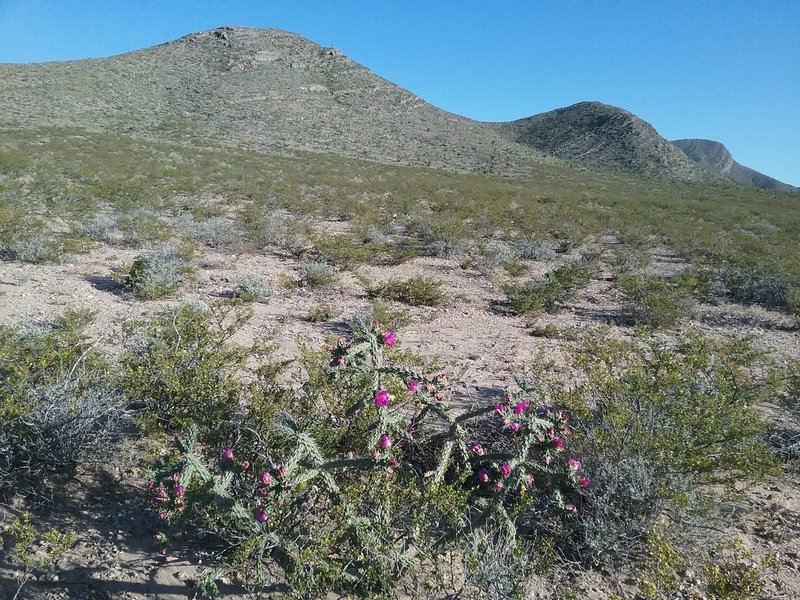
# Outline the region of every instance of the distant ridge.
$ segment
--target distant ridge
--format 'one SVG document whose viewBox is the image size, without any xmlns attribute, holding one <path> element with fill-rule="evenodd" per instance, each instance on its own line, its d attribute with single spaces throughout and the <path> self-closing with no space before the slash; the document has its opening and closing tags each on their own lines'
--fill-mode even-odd
<svg viewBox="0 0 800 600">
<path fill-rule="evenodd" d="M 569 162 L 601 171 L 621 172 L 649 176 L 666 176 L 684 179 L 699 179 L 704 177 L 703 170 L 659 135 L 653 127 L 632 113 L 614 106 L 592 101 L 580 103 L 507 123 L 499 123 L 494 126 L 509 139 L 556 156 Z"/>
<path fill-rule="evenodd" d="M 757 188 L 782 191 L 800 192 L 800 188 L 787 184 L 740 164 L 734 160 L 730 152 L 722 143 L 704 139 L 681 139 L 670 142 L 681 150 L 691 159 L 720 175 L 737 182 Z"/>
<path fill-rule="evenodd" d="M 311 151 L 333 153 L 376 161 L 478 171 L 513 170 L 530 162 L 556 162 L 541 153 L 509 141 L 482 123 L 441 110 L 402 88 L 378 76 L 333 48 L 325 48 L 294 33 L 273 29 L 223 27 L 186 36 L 164 44 L 108 58 L 23 65 L 0 64 L 0 124 L 15 127 L 72 126 L 94 131 L 114 131 L 166 140 L 210 139 L 221 145 L 242 145 L 269 152 Z"/>
</svg>

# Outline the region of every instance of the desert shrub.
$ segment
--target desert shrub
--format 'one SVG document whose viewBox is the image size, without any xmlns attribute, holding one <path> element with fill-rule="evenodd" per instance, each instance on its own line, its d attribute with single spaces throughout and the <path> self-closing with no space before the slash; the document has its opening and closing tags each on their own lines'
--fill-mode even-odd
<svg viewBox="0 0 800 600">
<path fill-rule="evenodd" d="M 45 501 L 60 478 L 71 476 L 81 460 L 104 455 L 112 446 L 119 423 L 125 412 L 120 396 L 116 391 L 108 362 L 82 332 L 91 317 L 89 313 L 68 310 L 52 324 L 34 328 L 0 329 L 0 454 L 0 498 L 21 494 Z"/>
<path fill-rule="evenodd" d="M 337 276 L 335 270 L 329 264 L 320 262 L 307 262 L 303 261 L 298 268 L 299 286 L 315 289 L 316 288 L 324 288 L 332 286 L 337 280 Z"/>
<path fill-rule="evenodd" d="M 522 391 L 510 393 L 496 403 L 454 416 L 447 408 L 443 376 L 427 376 L 394 364 L 391 359 L 396 338 L 392 331 L 366 329 L 355 332 L 352 340 L 341 339 L 316 355 L 327 366 L 308 369 L 308 380 L 295 400 L 280 399 L 279 411 L 272 420 L 254 419 L 246 407 L 236 430 L 229 433 L 230 446 L 221 451 L 197 444 L 193 432 L 179 442 L 173 454 L 156 467 L 148 492 L 163 529 L 156 537 L 165 546 L 196 530 L 210 531 L 219 542 L 218 562 L 198 583 L 198 594 L 216 595 L 216 579 L 233 574 L 256 589 L 271 585 L 293 596 L 318 597 L 333 591 L 363 597 L 393 597 L 401 580 L 415 580 L 415 574 L 436 572 L 440 560 L 455 548 L 501 544 L 524 565 L 533 562 L 526 539 L 533 539 L 575 516 L 575 505 L 588 482 L 582 475 L 580 462 L 566 454 L 566 417 Z M 512 579 L 509 572 L 504 581 L 483 585 L 501 592 Z"/>
<path fill-rule="evenodd" d="M 209 218 L 198 222 L 190 218 L 184 219 L 184 227 L 190 235 L 200 242 L 209 246 L 216 247 L 224 247 L 237 244 L 240 236 L 240 234 L 234 222 L 227 218 L 219 216 L 213 216 Z"/>
<path fill-rule="evenodd" d="M 411 312 L 406 308 L 393 306 L 390 302 L 379 300 L 373 300 L 370 304 L 362 309 L 355 312 L 351 317 L 349 321 L 353 329 L 369 327 L 373 323 L 377 323 L 386 328 L 392 330 L 396 330 L 409 325 L 412 321 Z"/>
<path fill-rule="evenodd" d="M 329 321 L 339 315 L 339 312 L 333 306 L 328 303 L 323 301 L 313 306 L 308 313 L 308 319 L 312 322 L 324 322 Z"/>
<path fill-rule="evenodd" d="M 559 399 L 573 409 L 574 446 L 583 457 L 593 484 L 582 498 L 581 517 L 565 536 L 564 544 L 574 556 L 590 561 L 623 559 L 643 543 L 655 518 L 682 512 L 684 516 L 673 523 L 691 523 L 691 514 L 703 514 L 708 501 L 721 495 L 735 495 L 741 482 L 758 480 L 776 472 L 776 463 L 763 441 L 766 424 L 755 407 L 774 390 L 768 378 L 760 376 L 762 358 L 747 339 L 719 343 L 697 334 L 691 334 L 671 347 L 649 336 L 629 342 L 590 339 L 580 354 L 579 364 L 583 382 L 568 390 L 559 392 Z"/>
<path fill-rule="evenodd" d="M 370 297 L 392 300 L 413 306 L 438 306 L 444 303 L 446 298 L 441 289 L 442 283 L 435 279 L 422 276 L 415 276 L 405 280 L 391 279 L 382 285 L 367 290 Z"/>
<path fill-rule="evenodd" d="M 130 266 L 119 270 L 115 275 L 115 279 L 131 290 L 136 298 L 144 300 L 149 300 L 168 297 L 174 294 L 193 274 L 193 270 L 184 257 L 173 247 L 165 246 L 150 253 L 136 257 Z"/>
<path fill-rule="evenodd" d="M 168 240 L 172 234 L 171 229 L 154 210 L 138 207 L 131 210 L 119 213 L 115 216 L 116 222 L 115 228 L 107 231 L 108 236 L 102 241 L 135 247 L 139 247 L 145 244 L 151 244 Z"/>
<path fill-rule="evenodd" d="M 590 279 L 590 263 L 580 261 L 566 264 L 547 274 L 544 280 L 538 282 L 530 281 L 519 283 L 506 283 L 502 287 L 507 296 L 512 311 L 518 315 L 539 313 L 543 311 L 552 311 L 561 303 L 575 290 L 587 284 Z"/>
<path fill-rule="evenodd" d="M 126 350 L 121 359 L 123 388 L 135 409 L 135 418 L 144 432 L 150 434 L 184 432 L 192 425 L 199 427 L 202 440 L 213 441 L 226 434 L 240 399 L 243 384 L 237 374 L 245 365 L 248 358 L 258 354 L 256 347 L 245 347 L 229 343 L 230 339 L 250 317 L 251 311 L 242 304 L 217 304 L 206 310 L 185 303 L 161 313 L 146 322 L 126 323 Z"/>
<path fill-rule="evenodd" d="M 616 285 L 623 295 L 622 314 L 624 318 L 637 325 L 643 325 L 655 328 L 665 328 L 673 326 L 681 316 L 687 305 L 687 298 L 681 293 L 681 289 L 676 285 L 657 276 L 639 275 L 622 275 L 616 281 Z"/>
<path fill-rule="evenodd" d="M 314 241 L 314 248 L 324 262 L 344 268 L 349 268 L 368 261 L 378 254 L 376 245 L 365 244 L 355 236 L 345 234 L 339 235 L 315 236 Z"/>
<path fill-rule="evenodd" d="M 234 291 L 234 296 L 246 302 L 254 302 L 263 303 L 267 302 L 272 293 L 270 286 L 260 277 L 251 274 L 243 278 L 238 282 Z"/>
<path fill-rule="evenodd" d="M 491 240 L 478 246 L 471 246 L 462 260 L 461 265 L 462 268 L 472 268 L 484 273 L 488 273 L 504 265 L 515 262 L 518 257 L 513 248 L 506 243 L 500 240 Z"/>
<path fill-rule="evenodd" d="M 54 260 L 57 256 L 59 251 L 52 234 L 39 229 L 30 229 L 17 232 L 9 246 L 9 252 L 13 258 L 22 262 L 33 263 L 39 263 Z"/>
<path fill-rule="evenodd" d="M 784 309 L 795 314 L 798 303 L 797 281 L 785 274 L 764 272 L 748 268 L 732 266 L 724 268 L 694 269 L 691 272 L 695 289 L 703 299 L 714 300 L 726 299 L 734 302 L 746 304 L 760 304 L 764 306 Z"/>
<path fill-rule="evenodd" d="M 534 237 L 524 237 L 515 241 L 514 245 L 514 249 L 518 257 L 524 260 L 549 261 L 555 260 L 556 256 L 556 247 L 552 242 Z"/>
<path fill-rule="evenodd" d="M 247 241 L 257 248 L 275 248 L 284 250 L 294 255 L 299 255 L 307 245 L 308 228 L 301 220 L 285 211 L 265 208 L 252 205 L 241 208 L 237 222 L 238 228 L 243 232 Z"/>
</svg>

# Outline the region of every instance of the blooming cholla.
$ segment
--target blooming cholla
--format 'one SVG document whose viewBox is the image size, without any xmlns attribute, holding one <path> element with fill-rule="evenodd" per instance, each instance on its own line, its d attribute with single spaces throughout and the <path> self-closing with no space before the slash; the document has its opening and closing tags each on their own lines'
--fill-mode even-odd
<svg viewBox="0 0 800 600">
<path fill-rule="evenodd" d="M 223 452 L 223 457 L 228 460 L 233 460 L 234 458 L 234 454 L 232 448 L 226 448 Z"/>
<path fill-rule="evenodd" d="M 408 382 L 407 387 L 408 391 L 412 393 L 417 393 L 420 387 L 420 383 L 417 379 L 413 379 Z"/>
<path fill-rule="evenodd" d="M 393 346 L 396 342 L 396 337 L 393 331 L 386 331 L 383 335 L 383 340 L 385 345 L 389 346 Z"/>
<path fill-rule="evenodd" d="M 391 440 L 388 435 L 384 434 L 380 437 L 379 444 L 380 448 L 384 450 L 387 450 L 391 448 L 392 444 Z"/>
<path fill-rule="evenodd" d="M 374 398 L 374 405 L 377 407 L 385 407 L 389 405 L 390 401 L 390 395 L 388 391 L 389 390 L 381 389 L 376 394 Z"/>
</svg>

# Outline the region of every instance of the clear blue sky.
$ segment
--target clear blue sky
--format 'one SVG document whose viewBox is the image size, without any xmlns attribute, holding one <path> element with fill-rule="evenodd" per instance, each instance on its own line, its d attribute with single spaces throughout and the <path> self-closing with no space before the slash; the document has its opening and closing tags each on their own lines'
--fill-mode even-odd
<svg viewBox="0 0 800 600">
<path fill-rule="evenodd" d="M 416 1 L 412 0 L 236 1 L 0 0 L 0 62 L 27 62 L 107 56 L 160 43 L 192 32 L 224 25 L 284 28 L 324 45 L 339 47 L 350 57 L 441 108 L 481 120 L 510 120 L 586 100 L 598 100 L 626 108 L 653 124 L 665 138 L 709 138 L 725 143 L 739 162 L 794 185 L 800 185 L 800 0 L 633 0 L 625 1 L 565 0 L 464 0 Z"/>
</svg>

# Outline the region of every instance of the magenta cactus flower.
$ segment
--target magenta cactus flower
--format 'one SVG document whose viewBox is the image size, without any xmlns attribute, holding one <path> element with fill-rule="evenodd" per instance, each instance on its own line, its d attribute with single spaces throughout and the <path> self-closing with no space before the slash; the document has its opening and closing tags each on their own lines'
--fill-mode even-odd
<svg viewBox="0 0 800 600">
<path fill-rule="evenodd" d="M 513 432 L 516 432 L 521 428 L 521 424 L 517 422 L 512 422 L 508 425 L 509 429 Z"/>
<path fill-rule="evenodd" d="M 526 402 L 521 402 L 517 404 L 513 407 L 513 411 L 515 415 L 519 415 L 526 411 L 529 407 L 529 403 L 525 401 Z"/>
<path fill-rule="evenodd" d="M 504 487 L 503 483 L 501 481 L 497 481 L 495 485 L 495 491 L 498 493 L 500 493 Z"/>
<path fill-rule="evenodd" d="M 165 521 L 169 519 L 169 513 L 165 511 L 163 511 L 159 513 L 158 517 L 160 521 Z"/>
<path fill-rule="evenodd" d="M 557 452 L 562 452 L 564 446 L 563 439 L 559 437 L 555 437 L 552 441 L 552 443 Z"/>
<path fill-rule="evenodd" d="M 155 542 L 160 542 L 163 540 L 163 536 L 161 533 L 157 533 L 153 535 L 152 538 Z"/>
<path fill-rule="evenodd" d="M 576 471 L 580 470 L 582 466 L 582 462 L 578 460 L 573 458 L 570 458 L 568 462 L 568 466 L 569 470 Z"/>
<path fill-rule="evenodd" d="M 229 447 L 224 450 L 222 454 L 223 458 L 227 459 L 228 460 L 233 460 L 234 458 L 234 454 L 233 449 Z"/>
<path fill-rule="evenodd" d="M 384 434 L 380 437 L 379 444 L 380 448 L 384 450 L 389 450 L 387 449 L 391 448 L 392 444 L 391 440 L 388 435 Z"/>
<path fill-rule="evenodd" d="M 479 481 L 482 483 L 486 483 L 489 479 L 489 472 L 485 469 L 480 469 L 477 476 Z"/>
<path fill-rule="evenodd" d="M 389 346 L 393 346 L 396 342 L 396 337 L 394 332 L 390 331 L 386 331 L 383 335 L 383 340 L 385 345 Z"/>
<path fill-rule="evenodd" d="M 263 471 L 260 475 L 259 478 L 260 482 L 264 485 L 270 485 L 273 479 L 272 474 L 267 471 Z"/>
<path fill-rule="evenodd" d="M 512 471 L 511 467 L 508 463 L 504 463 L 500 468 L 501 473 L 503 477 L 509 477 Z"/>
<path fill-rule="evenodd" d="M 254 513 L 255 519 L 261 523 L 265 523 L 268 519 L 268 515 L 266 511 L 265 511 L 263 507 L 259 507 L 255 509 Z"/>
<path fill-rule="evenodd" d="M 543 458 L 543 460 L 544 464 L 549 466 L 550 465 L 552 461 L 552 457 L 549 455 L 545 455 Z"/>
<path fill-rule="evenodd" d="M 590 480 L 585 474 L 578 479 L 578 485 L 581 487 L 585 488 L 589 486 L 590 484 Z"/>
<path fill-rule="evenodd" d="M 180 485 L 175 488 L 174 493 L 176 497 L 180 497 L 184 495 L 185 493 L 185 486 L 181 485 Z"/>
<path fill-rule="evenodd" d="M 573 515 L 577 514 L 578 510 L 579 509 L 575 506 L 570 505 L 566 509 L 566 513 L 569 515 Z"/>
<path fill-rule="evenodd" d="M 496 413 L 498 414 L 502 414 L 504 409 L 504 404 L 497 402 L 499 403 L 495 403 L 494 408 Z"/>
<path fill-rule="evenodd" d="M 180 480 L 181 474 L 179 471 L 175 471 L 172 476 L 172 480 L 177 483 Z"/>
<path fill-rule="evenodd" d="M 420 387 L 420 383 L 417 379 L 413 379 L 408 382 L 407 387 L 408 391 L 412 393 L 417 393 Z"/>
<path fill-rule="evenodd" d="M 472 451 L 477 454 L 480 455 L 484 454 L 484 450 L 483 446 L 479 443 L 477 443 L 472 446 Z"/>
<path fill-rule="evenodd" d="M 287 469 L 286 465 L 282 463 L 278 467 L 278 472 L 281 478 L 285 477 L 287 473 Z"/>
<path fill-rule="evenodd" d="M 385 407 L 389 405 L 390 401 L 390 395 L 388 391 L 389 390 L 381 389 L 376 394 L 374 398 L 374 403 L 376 407 Z"/>
<path fill-rule="evenodd" d="M 245 470 L 249 469 L 251 463 L 247 460 L 243 460 L 241 464 L 242 469 Z"/>
</svg>

